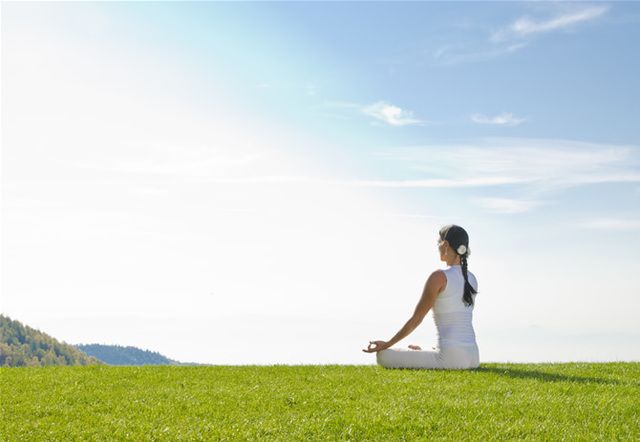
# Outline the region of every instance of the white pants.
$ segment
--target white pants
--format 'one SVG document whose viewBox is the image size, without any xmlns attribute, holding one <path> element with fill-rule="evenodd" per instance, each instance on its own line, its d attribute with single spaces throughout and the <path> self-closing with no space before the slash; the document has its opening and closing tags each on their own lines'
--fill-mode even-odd
<svg viewBox="0 0 640 442">
<path fill-rule="evenodd" d="M 446 347 L 432 351 L 420 350 L 413 350 L 402 348 L 390 348 L 376 352 L 377 363 L 386 368 L 403 368 L 426 369 L 464 369 L 477 368 L 479 365 L 479 351 L 477 346 L 457 346 L 455 347 Z"/>
</svg>

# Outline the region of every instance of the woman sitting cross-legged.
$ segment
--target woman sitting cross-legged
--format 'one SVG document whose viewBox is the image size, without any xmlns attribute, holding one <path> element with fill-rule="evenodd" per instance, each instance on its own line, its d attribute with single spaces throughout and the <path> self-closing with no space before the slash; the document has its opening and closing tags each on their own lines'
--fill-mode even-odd
<svg viewBox="0 0 640 442">
<path fill-rule="evenodd" d="M 377 363 L 385 368 L 446 369 L 464 369 L 477 368 L 479 364 L 479 352 L 472 323 L 472 315 L 478 286 L 475 275 L 467 269 L 467 258 L 470 254 L 468 233 L 461 227 L 451 224 L 440 228 L 438 244 L 441 261 L 445 261 L 448 266 L 433 272 L 426 282 L 422 296 L 412 317 L 390 341 L 369 341 L 369 345 L 365 352 L 376 352 Z M 438 335 L 438 346 L 432 350 L 423 350 L 418 346 L 409 344 L 409 349 L 390 347 L 410 334 L 422 321 L 430 309 L 433 309 L 433 316 Z"/>
</svg>

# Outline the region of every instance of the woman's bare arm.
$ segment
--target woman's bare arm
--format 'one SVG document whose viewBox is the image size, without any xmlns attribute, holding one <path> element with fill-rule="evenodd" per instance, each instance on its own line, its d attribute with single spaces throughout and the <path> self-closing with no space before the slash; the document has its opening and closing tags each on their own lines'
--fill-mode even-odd
<svg viewBox="0 0 640 442">
<path fill-rule="evenodd" d="M 414 313 L 397 334 L 387 342 L 387 349 L 410 334 L 422 321 L 435 302 L 438 295 L 444 288 L 446 284 L 446 275 L 440 270 L 436 270 L 430 275 L 425 284 L 421 298 L 416 307 Z"/>
</svg>

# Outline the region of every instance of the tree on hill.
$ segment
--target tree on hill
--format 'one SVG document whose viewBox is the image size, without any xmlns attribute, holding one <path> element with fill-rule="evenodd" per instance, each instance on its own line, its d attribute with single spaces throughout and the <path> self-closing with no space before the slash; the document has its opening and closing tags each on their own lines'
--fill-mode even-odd
<svg viewBox="0 0 640 442">
<path fill-rule="evenodd" d="M 0 366 L 35 366 L 58 365 L 92 365 L 103 364 L 98 359 L 91 357 L 69 344 L 60 341 L 38 330 L 25 325 L 4 315 L 0 314 Z"/>
</svg>

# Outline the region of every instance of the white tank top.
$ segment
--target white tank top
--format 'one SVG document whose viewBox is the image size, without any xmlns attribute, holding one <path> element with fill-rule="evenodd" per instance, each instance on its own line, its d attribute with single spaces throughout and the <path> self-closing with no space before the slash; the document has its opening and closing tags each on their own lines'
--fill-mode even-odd
<svg viewBox="0 0 640 442">
<path fill-rule="evenodd" d="M 433 316 L 437 331 L 437 344 L 439 348 L 457 346 L 477 346 L 472 321 L 472 314 L 475 303 L 476 294 L 472 294 L 474 305 L 466 306 L 463 301 L 464 286 L 465 282 L 460 263 L 440 270 L 445 273 L 447 280 L 445 288 L 437 297 L 432 309 Z M 477 292 L 477 281 L 475 276 L 471 271 L 467 271 L 468 281 Z"/>
</svg>

